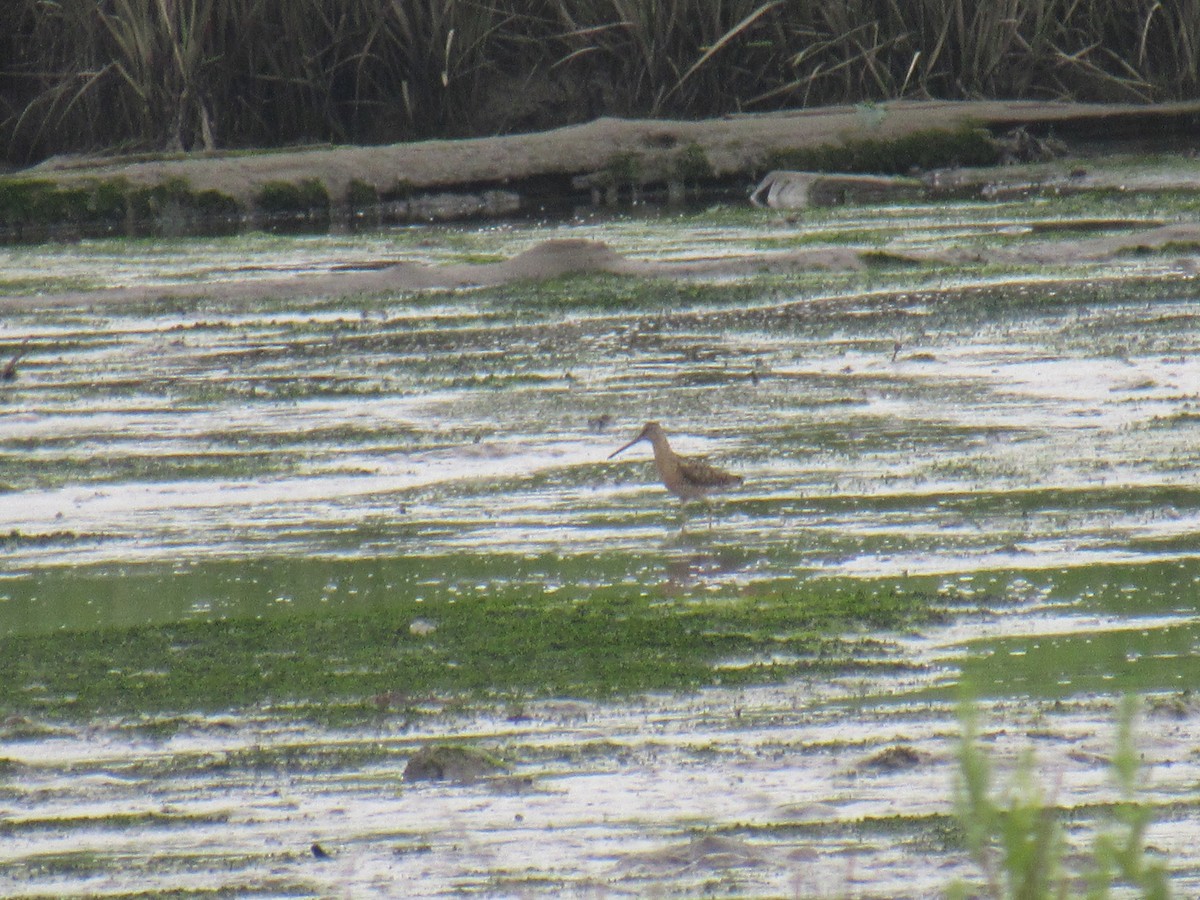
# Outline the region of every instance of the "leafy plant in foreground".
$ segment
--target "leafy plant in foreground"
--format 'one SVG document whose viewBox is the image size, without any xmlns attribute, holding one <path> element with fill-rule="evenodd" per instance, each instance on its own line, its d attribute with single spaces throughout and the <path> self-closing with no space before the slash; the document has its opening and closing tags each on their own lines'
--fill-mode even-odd
<svg viewBox="0 0 1200 900">
<path fill-rule="evenodd" d="M 968 702 L 961 713 L 962 733 L 955 804 L 967 847 L 983 876 L 983 885 L 953 884 L 948 895 L 955 899 L 975 896 L 1037 900 L 1078 896 L 1081 886 L 1088 900 L 1105 900 L 1117 885 L 1137 890 L 1136 895 L 1151 900 L 1163 900 L 1171 896 L 1165 863 L 1148 855 L 1144 839 L 1152 816 L 1150 807 L 1134 799 L 1138 782 L 1138 760 L 1133 737 L 1133 722 L 1138 704 L 1129 696 L 1122 703 L 1118 721 L 1117 747 L 1112 760 L 1113 775 L 1122 795 L 1112 812 L 1112 822 L 1096 836 L 1090 858 L 1080 863 L 1079 871 L 1071 870 L 1059 808 L 1047 800 L 1035 777 L 1033 750 L 1023 752 L 1011 787 L 1000 796 L 993 791 L 990 761 L 979 743 L 977 709 Z"/>
</svg>

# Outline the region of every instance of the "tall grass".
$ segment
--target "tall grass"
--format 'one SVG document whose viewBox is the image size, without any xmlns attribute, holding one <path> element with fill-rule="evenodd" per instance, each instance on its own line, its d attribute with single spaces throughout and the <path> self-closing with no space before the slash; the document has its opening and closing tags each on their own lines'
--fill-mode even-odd
<svg viewBox="0 0 1200 900">
<path fill-rule="evenodd" d="M 901 97 L 1059 97 L 1136 100 L 1188 98 L 1200 95 L 1200 0 L 688 0 L 5 0 L 0 5 L 0 140 L 12 160 L 26 160 L 59 151 L 99 148 L 202 148 L 312 141 L 390 141 L 437 135 L 464 135 L 567 123 L 602 114 L 693 117 L 727 112 Z"/>
<path fill-rule="evenodd" d="M 504 64 L 503 41 L 520 41 L 519 16 L 488 3 L 467 0 L 166 0 L 7 0 L 0 4 L 0 34 L 8 34 L 8 53 L 0 53 L 0 133 L 16 156 L 38 156 L 55 150 L 93 147 L 188 148 L 307 141 L 391 140 L 463 131 L 470 120 L 471 102 L 492 68 Z"/>
</svg>

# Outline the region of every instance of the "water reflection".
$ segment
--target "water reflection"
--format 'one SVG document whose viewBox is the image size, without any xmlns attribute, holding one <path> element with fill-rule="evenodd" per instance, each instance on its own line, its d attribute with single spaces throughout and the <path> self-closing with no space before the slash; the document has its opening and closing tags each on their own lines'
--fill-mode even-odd
<svg viewBox="0 0 1200 900">
<path fill-rule="evenodd" d="M 732 576 L 746 569 L 747 563 L 744 557 L 730 552 L 704 553 L 700 552 L 668 558 L 665 563 L 663 588 L 665 596 L 681 596 L 707 587 L 717 588 L 727 584 Z"/>
</svg>

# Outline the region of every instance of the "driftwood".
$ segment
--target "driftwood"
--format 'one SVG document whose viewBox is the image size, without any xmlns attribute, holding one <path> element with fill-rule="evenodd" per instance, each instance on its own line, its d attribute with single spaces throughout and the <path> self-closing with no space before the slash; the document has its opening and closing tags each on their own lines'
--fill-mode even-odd
<svg viewBox="0 0 1200 900">
<path fill-rule="evenodd" d="M 1072 130 L 1101 134 L 1152 132 L 1193 122 L 1200 114 L 1200 102 L 1153 105 L 981 101 L 977 102 L 900 101 L 861 107 L 837 107 L 691 121 L 605 119 L 540 133 L 451 141 L 430 141 L 374 147 L 316 147 L 252 153 L 196 153 L 165 158 L 56 158 L 13 176 L 60 182 L 120 178 L 142 187 L 182 179 L 195 191 L 216 190 L 250 206 L 267 182 L 321 181 L 336 205 L 357 182 L 383 193 L 402 187 L 404 191 L 481 193 L 491 189 L 514 191 L 527 197 L 559 188 L 570 191 L 572 180 L 597 187 L 616 182 L 669 185 L 688 180 L 753 181 L 789 152 L 841 146 L 854 141 L 899 139 L 917 132 L 979 126 L 1000 134 L 1021 126 L 1053 127 L 1060 135 Z"/>
<path fill-rule="evenodd" d="M 926 185 L 918 178 L 799 172 L 777 170 L 768 174 L 750 196 L 751 202 L 756 206 L 780 209 L 905 202 L 924 198 L 927 193 Z"/>
</svg>

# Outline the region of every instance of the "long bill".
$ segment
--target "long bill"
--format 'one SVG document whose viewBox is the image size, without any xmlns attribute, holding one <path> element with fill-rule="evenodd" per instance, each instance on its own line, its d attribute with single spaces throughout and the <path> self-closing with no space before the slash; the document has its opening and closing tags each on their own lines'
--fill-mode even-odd
<svg viewBox="0 0 1200 900">
<path fill-rule="evenodd" d="M 608 458 L 610 460 L 619 454 L 628 449 L 643 439 L 643 438 L 640 434 L 638 437 L 628 443 L 612 453 Z"/>
</svg>

